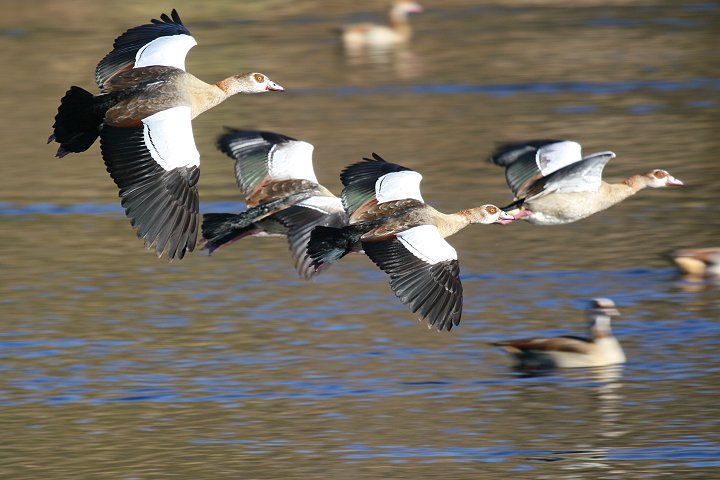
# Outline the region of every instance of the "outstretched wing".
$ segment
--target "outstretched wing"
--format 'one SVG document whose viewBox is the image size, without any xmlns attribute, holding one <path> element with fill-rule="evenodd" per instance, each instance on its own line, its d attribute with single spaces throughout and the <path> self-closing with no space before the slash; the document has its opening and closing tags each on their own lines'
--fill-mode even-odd
<svg viewBox="0 0 720 480">
<path fill-rule="evenodd" d="M 390 284 L 397 297 L 421 318 L 439 330 L 449 330 L 460 322 L 462 310 L 462 286 L 459 275 L 459 265 L 455 249 L 444 240 L 434 225 L 423 225 L 406 230 L 387 240 L 362 242 L 363 249 L 368 256 L 377 266 L 390 275 Z"/>
<path fill-rule="evenodd" d="M 151 23 L 131 28 L 115 39 L 112 50 L 99 62 L 96 68 L 96 81 L 98 86 L 102 88 L 107 80 L 119 73 L 132 68 L 155 65 L 162 65 L 185 69 L 185 58 L 189 50 L 197 43 L 188 30 L 183 24 L 176 10 L 173 9 L 170 17 L 163 13 L 159 20 L 152 18 Z"/>
<path fill-rule="evenodd" d="M 118 187 L 123 206 L 133 226 L 148 248 L 155 244 L 158 257 L 166 252 L 168 258 L 182 258 L 186 251 L 194 250 L 199 224 L 199 198 L 197 186 L 199 175 L 200 158 L 194 142 L 191 124 L 191 112 L 189 107 L 174 107 L 142 119 L 143 126 L 138 128 L 123 128 L 104 126 L 101 135 L 101 151 L 108 171 Z"/>
<path fill-rule="evenodd" d="M 582 160 L 581 147 L 577 142 L 558 140 L 533 140 L 529 141 L 502 145 L 490 156 L 489 161 L 506 169 L 506 181 L 516 198 L 525 198 L 529 189 L 539 180 L 563 168 Z"/>
<path fill-rule="evenodd" d="M 526 200 L 531 200 L 539 198 L 553 192 L 563 193 L 582 192 L 591 192 L 596 191 L 600 188 L 602 181 L 602 173 L 604 168 L 608 161 L 616 156 L 613 152 L 608 151 L 593 154 L 576 163 L 567 166 L 534 183 L 527 191 L 527 196 Z"/>
<path fill-rule="evenodd" d="M 344 186 L 341 198 L 346 211 L 352 217 L 357 212 L 359 213 L 366 209 L 369 204 L 380 203 L 404 199 L 414 199 L 423 201 L 420 191 L 420 184 L 422 177 L 419 173 L 403 166 L 385 161 L 378 154 L 372 153 L 373 158 L 364 158 L 363 161 L 346 167 L 341 174 L 341 180 Z"/>
<path fill-rule="evenodd" d="M 277 213 L 271 217 L 287 227 L 288 243 L 295 267 L 302 278 L 309 279 L 330 265 L 322 263 L 313 263 L 313 259 L 307 254 L 307 246 L 313 229 L 317 226 L 322 226 L 339 228 L 347 225 L 347 217 L 339 198 L 314 196 L 307 199 L 294 206 Z"/>
<path fill-rule="evenodd" d="M 257 204 L 256 196 L 266 184 L 273 181 L 294 180 L 307 180 L 318 184 L 312 164 L 313 145 L 287 136 L 271 132 L 244 130 L 227 129 L 227 132 L 218 138 L 217 145 L 220 150 L 231 158 L 235 160 L 235 174 L 238 185 L 245 197 L 249 206 Z"/>
</svg>

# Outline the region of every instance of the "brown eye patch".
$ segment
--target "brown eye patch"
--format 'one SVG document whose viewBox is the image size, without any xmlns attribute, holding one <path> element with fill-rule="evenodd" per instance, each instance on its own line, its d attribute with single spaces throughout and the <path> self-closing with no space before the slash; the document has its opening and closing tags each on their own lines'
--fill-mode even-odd
<svg viewBox="0 0 720 480">
<path fill-rule="evenodd" d="M 668 176 L 668 173 L 662 170 L 657 170 L 656 172 L 655 170 L 654 176 L 657 178 L 664 178 Z"/>
<path fill-rule="evenodd" d="M 259 74 L 256 74 L 254 78 L 259 83 L 263 83 L 265 79 L 263 75 Z"/>
<path fill-rule="evenodd" d="M 498 210 L 499 209 L 493 206 L 491 206 L 487 208 L 488 213 L 493 214 L 497 213 Z"/>
</svg>

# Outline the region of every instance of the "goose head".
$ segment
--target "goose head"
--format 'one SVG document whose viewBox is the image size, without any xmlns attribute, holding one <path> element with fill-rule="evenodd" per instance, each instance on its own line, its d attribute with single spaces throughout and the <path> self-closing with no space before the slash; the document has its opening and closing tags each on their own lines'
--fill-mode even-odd
<svg viewBox="0 0 720 480">
<path fill-rule="evenodd" d="M 669 186 L 681 186 L 685 184 L 682 181 L 676 178 L 671 175 L 667 171 L 660 169 L 654 169 L 646 174 L 645 177 L 648 179 L 647 186 L 651 188 L 659 188 Z"/>
<path fill-rule="evenodd" d="M 229 78 L 226 82 L 226 91 L 230 94 L 243 93 L 247 94 L 256 93 L 262 93 L 268 91 L 284 91 L 284 88 L 270 79 L 267 75 L 256 72 L 250 73 L 242 73 Z"/>
<path fill-rule="evenodd" d="M 589 324 L 595 338 L 610 335 L 610 321 L 611 317 L 617 316 L 621 315 L 619 311 L 616 307 L 614 301 L 608 298 L 593 298 L 589 318 Z"/>
<path fill-rule="evenodd" d="M 402 17 L 406 17 L 410 13 L 418 13 L 423 11 L 422 6 L 418 3 L 414 1 L 410 0 L 399 0 L 394 2 L 392 6 L 390 15 L 394 18 Z"/>
<path fill-rule="evenodd" d="M 514 217 L 493 204 L 487 204 L 469 210 L 470 216 L 470 223 L 487 224 L 499 223 L 503 224 L 508 223 L 514 220 Z"/>
</svg>

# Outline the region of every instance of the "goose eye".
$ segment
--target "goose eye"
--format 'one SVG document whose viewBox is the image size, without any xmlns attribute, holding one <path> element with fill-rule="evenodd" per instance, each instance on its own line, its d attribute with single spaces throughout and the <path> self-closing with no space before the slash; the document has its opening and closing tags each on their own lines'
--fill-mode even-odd
<svg viewBox="0 0 720 480">
<path fill-rule="evenodd" d="M 655 172 L 655 177 L 658 178 L 664 178 L 668 176 L 668 173 L 664 171 L 660 170 L 659 170 Z"/>
<path fill-rule="evenodd" d="M 261 74 L 255 74 L 254 79 L 255 77 L 255 81 L 259 83 L 263 83 L 265 80 L 264 76 Z"/>
<path fill-rule="evenodd" d="M 493 206 L 491 206 L 487 208 L 487 212 L 491 214 L 496 214 L 498 210 L 499 209 Z"/>
</svg>

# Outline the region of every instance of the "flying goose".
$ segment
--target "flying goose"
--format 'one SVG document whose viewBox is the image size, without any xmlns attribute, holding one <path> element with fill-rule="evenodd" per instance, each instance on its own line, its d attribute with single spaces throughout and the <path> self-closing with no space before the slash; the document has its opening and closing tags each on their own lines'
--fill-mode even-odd
<svg viewBox="0 0 720 480">
<path fill-rule="evenodd" d="M 112 51 L 99 62 L 96 69 L 96 82 L 102 91 L 97 95 L 73 85 L 62 98 L 48 143 L 54 141 L 60 144 L 56 156 L 62 157 L 69 153 L 86 151 L 100 137 L 101 151 L 107 170 L 118 187 L 122 205 L 139 237 L 144 239 L 147 249 L 154 244 L 157 255 L 182 258 L 186 251 L 194 250 L 199 224 L 197 183 L 199 178 L 200 156 L 194 141 L 191 119 L 238 93 L 258 93 L 284 90 L 262 73 L 244 73 L 232 76 L 213 84 L 207 84 L 185 71 L 185 56 L 196 42 L 175 11 L 169 16 L 163 14 L 149 23 L 129 29 L 115 40 Z"/>
<path fill-rule="evenodd" d="M 683 185 L 682 181 L 672 176 L 665 170 L 655 169 L 641 175 L 634 175 L 619 183 L 607 183 L 602 180 L 602 171 L 608 161 L 615 157 L 614 152 L 606 151 L 582 157 L 580 143 L 564 140 L 533 140 L 500 146 L 490 157 L 488 161 L 505 168 L 506 180 L 516 200 L 505 208 L 515 216 L 534 224 L 545 225 L 565 224 L 574 222 L 611 207 L 647 187 L 654 188 Z"/>
<path fill-rule="evenodd" d="M 235 176 L 239 187 L 246 199 L 248 209 L 240 213 L 208 213 L 203 216 L 202 230 L 205 247 L 210 253 L 227 244 L 251 235 L 286 235 L 295 266 L 302 278 L 309 279 L 322 269 L 323 265 L 315 266 L 305 253 L 311 230 L 318 225 L 339 227 L 347 224 L 347 218 L 340 199 L 318 183 L 312 164 L 313 145 L 281 134 L 263 131 L 228 129 L 226 133 L 220 136 L 217 143 L 219 149 L 235 161 Z"/>
<path fill-rule="evenodd" d="M 311 234 L 307 251 L 317 266 L 337 261 L 348 253 L 363 250 L 378 267 L 390 275 L 390 285 L 395 293 L 410 309 L 439 330 L 449 330 L 460 322 L 462 307 L 462 286 L 460 281 L 457 251 L 443 239 L 473 223 L 490 224 L 513 219 L 495 205 L 485 205 L 451 214 L 444 214 L 425 203 L 420 193 L 421 174 L 403 166 L 387 162 L 374 152 L 372 157 L 348 167 L 340 174 L 344 188 L 340 197 L 351 223 L 344 227 L 315 227 Z"/>
</svg>

